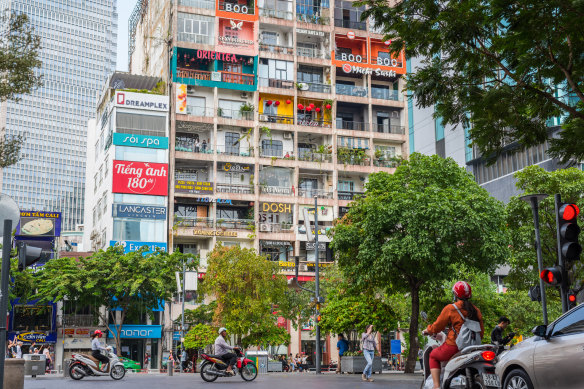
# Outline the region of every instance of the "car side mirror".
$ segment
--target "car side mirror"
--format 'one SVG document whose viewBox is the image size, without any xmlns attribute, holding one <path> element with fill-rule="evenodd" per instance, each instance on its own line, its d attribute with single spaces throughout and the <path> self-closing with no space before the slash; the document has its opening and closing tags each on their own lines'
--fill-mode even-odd
<svg viewBox="0 0 584 389">
<path fill-rule="evenodd" d="M 542 337 L 543 338 L 547 338 L 547 325 L 538 325 L 540 326 L 536 326 L 532 331 L 532 333 L 536 336 Z"/>
</svg>

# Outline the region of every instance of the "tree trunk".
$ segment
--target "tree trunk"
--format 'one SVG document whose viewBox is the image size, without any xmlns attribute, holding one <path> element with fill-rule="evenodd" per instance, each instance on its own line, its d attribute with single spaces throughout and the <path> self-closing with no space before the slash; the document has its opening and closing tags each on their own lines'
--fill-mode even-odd
<svg viewBox="0 0 584 389">
<path fill-rule="evenodd" d="M 419 318 L 419 285 L 411 285 L 411 291 L 410 289 L 411 297 L 412 309 L 409 328 L 409 354 L 408 354 L 405 366 L 405 373 L 414 373 L 416 361 L 417 361 L 419 348 L 418 334 Z"/>
</svg>

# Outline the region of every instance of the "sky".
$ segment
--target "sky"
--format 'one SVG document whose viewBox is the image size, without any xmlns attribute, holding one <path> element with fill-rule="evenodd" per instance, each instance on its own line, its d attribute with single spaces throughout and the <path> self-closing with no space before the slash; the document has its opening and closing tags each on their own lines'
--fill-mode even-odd
<svg viewBox="0 0 584 389">
<path fill-rule="evenodd" d="M 116 69 L 122 71 L 128 71 L 128 20 L 132 11 L 136 4 L 137 0 L 117 0 L 118 16 L 118 31 L 117 54 L 117 64 Z"/>
</svg>

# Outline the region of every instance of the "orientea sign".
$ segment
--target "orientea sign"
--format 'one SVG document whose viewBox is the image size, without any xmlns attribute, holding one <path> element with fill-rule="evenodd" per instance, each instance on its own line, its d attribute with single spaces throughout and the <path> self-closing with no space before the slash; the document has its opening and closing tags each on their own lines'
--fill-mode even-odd
<svg viewBox="0 0 584 389">
<path fill-rule="evenodd" d="M 151 195 L 168 196 L 168 164 L 143 162 L 123 161 L 113 160 L 113 187 L 112 191 L 115 193 L 124 193 L 146 195 Z"/>
</svg>

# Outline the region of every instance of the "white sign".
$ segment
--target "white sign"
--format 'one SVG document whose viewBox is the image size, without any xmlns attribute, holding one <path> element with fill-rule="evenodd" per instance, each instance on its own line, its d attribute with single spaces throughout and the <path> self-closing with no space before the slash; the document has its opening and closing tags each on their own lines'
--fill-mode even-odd
<svg viewBox="0 0 584 389">
<path fill-rule="evenodd" d="M 169 111 L 169 100 L 168 96 L 138 93 L 131 92 L 119 91 L 116 92 L 115 101 L 116 106 L 121 107 L 140 109 L 158 111 Z"/>
<path fill-rule="evenodd" d="M 239 45 L 252 45 L 255 43 L 251 40 L 242 39 L 238 38 L 229 36 L 219 36 L 218 38 L 219 42 L 226 44 Z"/>
<path fill-rule="evenodd" d="M 372 74 L 373 75 L 385 77 L 396 77 L 396 72 L 392 70 L 390 71 L 383 70 L 379 68 L 375 69 L 359 67 L 360 66 L 352 66 L 348 64 L 343 64 L 342 68 L 345 73 L 354 73 L 368 75 Z"/>
<path fill-rule="evenodd" d="M 296 30 L 298 34 L 311 35 L 315 36 L 324 37 L 325 35 L 326 34 L 322 31 L 311 30 L 298 28 Z"/>
<path fill-rule="evenodd" d="M 224 6 L 224 10 L 228 12 L 233 12 L 237 13 L 248 14 L 248 7 L 244 5 L 225 3 Z"/>
<path fill-rule="evenodd" d="M 221 82 L 221 73 L 219 72 L 211 72 L 211 81 Z"/>
</svg>

